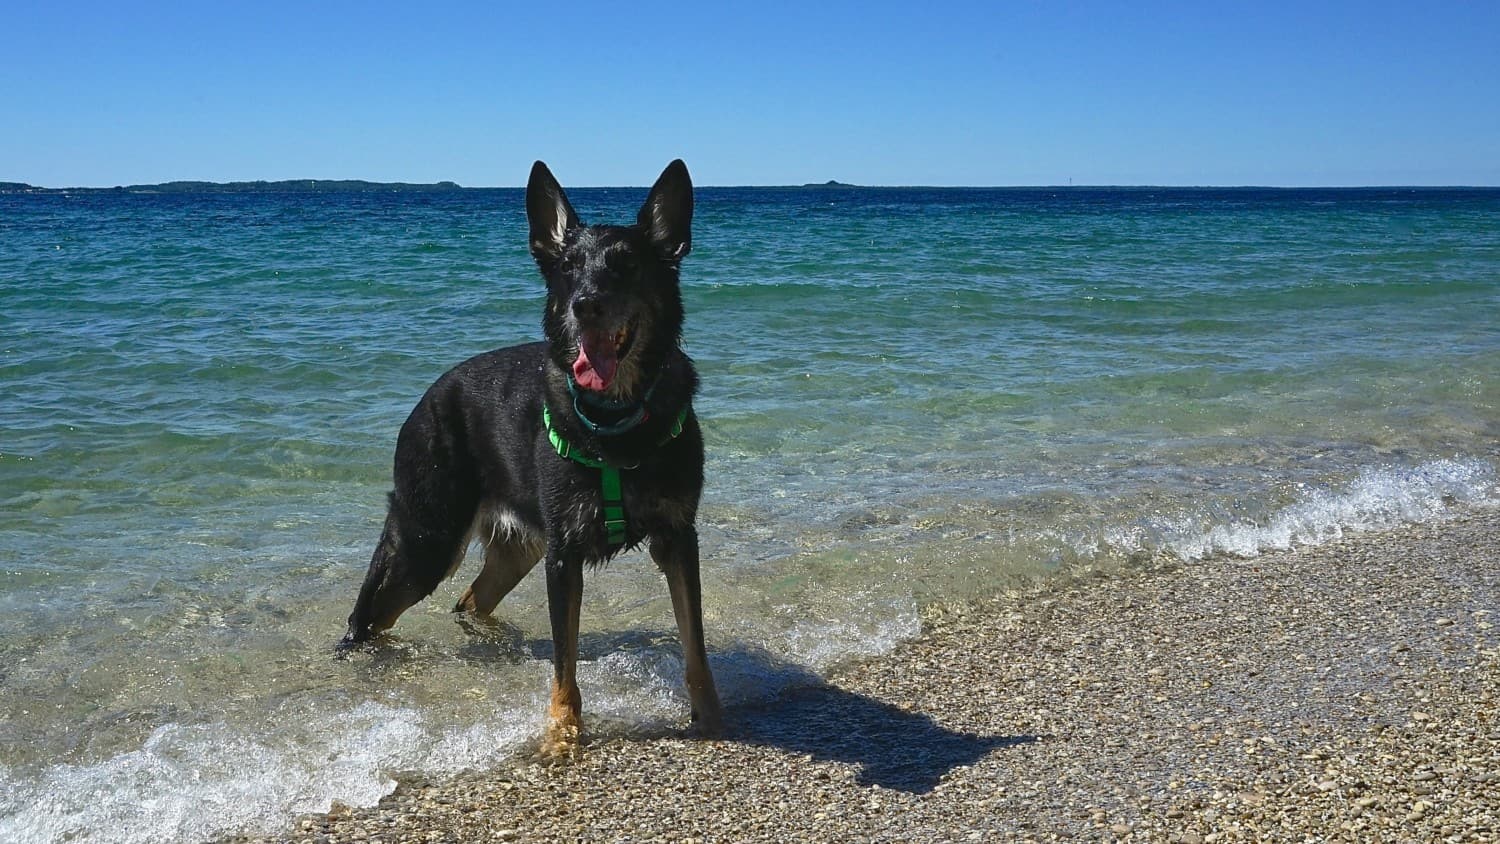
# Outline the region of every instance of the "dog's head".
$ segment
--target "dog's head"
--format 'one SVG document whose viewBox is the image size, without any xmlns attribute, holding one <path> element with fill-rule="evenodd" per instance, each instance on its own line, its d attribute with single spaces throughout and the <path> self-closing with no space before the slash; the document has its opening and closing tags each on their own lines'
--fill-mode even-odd
<svg viewBox="0 0 1500 844">
<path fill-rule="evenodd" d="M 585 226 L 580 222 L 560 185 L 543 162 L 535 162 L 528 182 L 526 204 L 530 230 L 530 249 L 548 285 L 548 300 L 543 324 L 553 360 L 580 388 L 618 400 L 634 400 L 651 385 L 671 350 L 680 342 L 683 316 L 678 277 L 680 261 L 690 252 L 693 191 L 687 168 L 679 159 L 665 167 L 631 226 Z"/>
</svg>

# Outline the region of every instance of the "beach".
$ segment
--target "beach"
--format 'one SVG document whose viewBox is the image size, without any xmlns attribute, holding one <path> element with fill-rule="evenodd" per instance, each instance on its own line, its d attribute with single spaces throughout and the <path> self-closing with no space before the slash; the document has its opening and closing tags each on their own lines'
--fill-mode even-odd
<svg viewBox="0 0 1500 844">
<path fill-rule="evenodd" d="M 1360 535 L 1314 547 L 1186 562 L 1161 557 L 1114 574 L 1056 580 L 975 601 L 927 606 L 920 638 L 762 706 L 732 710 L 730 735 L 705 741 L 676 732 L 594 737 L 579 760 L 547 766 L 525 757 L 498 770 L 444 779 L 411 778 L 376 806 L 299 818 L 279 841 L 818 841 L 1113 840 L 1197 842 L 1252 840 L 1491 841 L 1500 838 L 1500 565 L 1500 511 L 1487 507 L 1449 521 Z"/>
</svg>

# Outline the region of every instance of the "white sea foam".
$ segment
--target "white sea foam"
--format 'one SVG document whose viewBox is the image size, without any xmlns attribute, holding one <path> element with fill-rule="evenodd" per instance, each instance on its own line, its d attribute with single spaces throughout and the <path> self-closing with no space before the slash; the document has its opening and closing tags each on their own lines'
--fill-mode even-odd
<svg viewBox="0 0 1500 844">
<path fill-rule="evenodd" d="M 366 701 L 349 711 L 318 717 L 309 732 L 317 738 L 312 745 L 239 733 L 223 725 L 188 726 L 170 723 L 157 728 L 139 749 L 91 765 L 56 765 L 31 781 L 18 780 L 15 771 L 0 769 L 0 842 L 94 842 L 203 841 L 240 831 L 276 831 L 295 814 L 328 810 L 335 800 L 352 805 L 372 805 L 396 786 L 392 774 L 406 769 L 450 773 L 493 762 L 496 756 L 512 750 L 536 729 L 531 719 L 501 719 L 460 729 L 436 730 L 419 711 Z"/>
<path fill-rule="evenodd" d="M 1353 534 L 1451 518 L 1463 506 L 1493 506 L 1500 503 L 1500 490 L 1493 465 L 1479 459 L 1447 459 L 1427 462 L 1414 467 L 1386 467 L 1365 469 L 1346 485 L 1303 489 L 1294 501 L 1261 519 L 1246 519 L 1207 525 L 1199 513 L 1181 513 L 1147 519 L 1128 527 L 1105 530 L 1104 545 L 1126 553 L 1163 550 L 1188 561 L 1222 554 L 1249 558 L 1265 551 L 1332 542 Z"/>
</svg>

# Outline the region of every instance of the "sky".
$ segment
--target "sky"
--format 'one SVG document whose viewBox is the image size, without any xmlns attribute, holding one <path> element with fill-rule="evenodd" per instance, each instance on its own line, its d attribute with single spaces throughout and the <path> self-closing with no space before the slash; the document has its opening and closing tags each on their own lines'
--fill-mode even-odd
<svg viewBox="0 0 1500 844">
<path fill-rule="evenodd" d="M 1500 3 L 1494 2 L 1026 2 L 773 2 L 628 3 L 254 2 L 56 2 L 8 3 L 0 19 L 0 179 L 52 187 L 107 186 L 179 180 L 358 179 L 502 186 L 523 185 L 532 160 L 545 159 L 565 185 L 648 185 L 670 159 L 684 158 L 699 185 L 798 184 L 831 180 L 876 185 L 1500 185 Z"/>
</svg>

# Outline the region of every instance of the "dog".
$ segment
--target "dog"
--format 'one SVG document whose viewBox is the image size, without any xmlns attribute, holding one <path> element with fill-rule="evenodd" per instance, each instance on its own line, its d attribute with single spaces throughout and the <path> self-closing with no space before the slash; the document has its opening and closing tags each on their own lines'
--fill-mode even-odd
<svg viewBox="0 0 1500 844">
<path fill-rule="evenodd" d="M 583 571 L 643 543 L 666 578 L 683 652 L 692 721 L 703 734 L 721 730 L 722 713 L 704 644 L 696 515 L 704 479 L 703 439 L 692 405 L 699 381 L 692 362 L 681 347 L 682 313 L 679 266 L 691 249 L 692 183 L 686 166 L 677 159 L 664 168 L 631 226 L 583 225 L 548 166 L 537 160 L 525 189 L 530 251 L 547 286 L 542 341 L 474 356 L 445 373 L 428 389 L 398 433 L 388 515 L 339 647 L 346 651 L 391 628 L 401 614 L 454 574 L 473 538 L 483 544 L 483 568 L 453 609 L 484 617 L 540 560 L 544 560 L 555 669 L 540 755 L 562 757 L 577 754 L 581 735 L 581 699 L 576 676 Z"/>
</svg>

